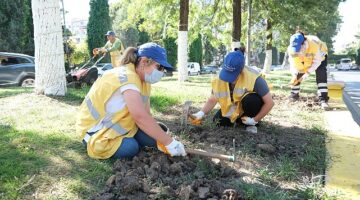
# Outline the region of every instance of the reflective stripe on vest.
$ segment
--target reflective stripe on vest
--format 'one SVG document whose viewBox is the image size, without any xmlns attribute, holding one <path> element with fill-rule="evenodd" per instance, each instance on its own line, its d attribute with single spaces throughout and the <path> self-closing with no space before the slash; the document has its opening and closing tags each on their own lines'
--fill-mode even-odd
<svg viewBox="0 0 360 200">
<path fill-rule="evenodd" d="M 92 103 L 90 98 L 86 97 L 86 103 L 89 110 L 92 116 L 95 120 L 99 120 L 100 116 L 99 112 L 96 110 Z"/>
<path fill-rule="evenodd" d="M 236 94 L 240 96 L 244 95 L 247 91 L 246 89 L 240 88 L 235 88 L 233 92 L 235 93 L 233 94 Z"/>
<path fill-rule="evenodd" d="M 214 95 L 216 98 L 222 98 L 230 96 L 229 92 L 215 92 Z"/>
<path fill-rule="evenodd" d="M 129 132 L 118 124 L 116 123 L 112 123 L 111 118 L 108 114 L 103 118 L 110 119 L 108 120 L 103 120 L 101 123 L 104 127 L 113 129 L 113 130 L 117 132 L 118 134 L 123 135 Z M 86 101 L 88 108 L 92 116 L 97 120 L 98 120 L 100 116 L 98 112 L 93 105 L 90 99 L 88 98 L 87 97 Z"/>
<path fill-rule="evenodd" d="M 230 107 L 230 111 L 229 109 L 228 113 L 225 114 L 224 117 L 229 117 L 227 118 L 231 117 L 235 110 L 236 110 L 237 106 L 234 104 Z"/>
</svg>

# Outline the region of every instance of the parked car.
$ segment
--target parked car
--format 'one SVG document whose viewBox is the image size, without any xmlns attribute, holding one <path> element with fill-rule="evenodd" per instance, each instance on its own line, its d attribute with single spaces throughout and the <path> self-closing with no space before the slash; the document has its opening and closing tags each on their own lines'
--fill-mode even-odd
<svg viewBox="0 0 360 200">
<path fill-rule="evenodd" d="M 98 75 L 99 77 L 103 75 L 104 72 L 108 70 L 113 69 L 112 64 L 110 63 L 98 63 L 97 66 L 98 71 Z"/>
<path fill-rule="evenodd" d="M 199 75 L 200 73 L 200 64 L 196 62 L 188 62 L 187 69 L 188 67 L 188 75 L 193 75 L 191 74 Z"/>
<path fill-rule="evenodd" d="M 276 71 L 284 69 L 283 68 L 283 66 L 281 65 L 271 65 L 270 70 L 272 71 Z"/>
<path fill-rule="evenodd" d="M 351 59 L 349 58 L 342 58 L 340 61 L 339 65 L 337 67 L 338 70 L 350 70 L 351 66 Z"/>
<path fill-rule="evenodd" d="M 204 66 L 201 70 L 201 74 L 214 74 L 218 72 L 219 70 L 220 69 L 216 66 L 212 65 L 206 65 L 208 66 Z"/>
<path fill-rule="evenodd" d="M 35 80 L 35 58 L 31 56 L 23 54 L 14 53 L 0 52 L 0 85 L 19 86 L 26 87 L 30 87 L 34 86 Z"/>
</svg>

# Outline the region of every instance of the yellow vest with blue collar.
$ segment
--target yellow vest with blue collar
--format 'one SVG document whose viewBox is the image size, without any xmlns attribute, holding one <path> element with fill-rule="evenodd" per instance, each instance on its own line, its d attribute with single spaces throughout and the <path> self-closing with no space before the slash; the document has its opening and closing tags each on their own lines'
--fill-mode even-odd
<svg viewBox="0 0 360 200">
<path fill-rule="evenodd" d="M 149 97 L 151 88 L 150 84 L 141 81 L 135 71 L 135 67 L 132 63 L 127 65 L 110 70 L 97 80 L 92 87 L 81 105 L 76 125 L 76 132 L 82 139 L 87 135 L 87 131 L 93 127 L 101 123 L 102 128 L 89 138 L 87 144 L 87 152 L 90 157 L 100 159 L 107 159 L 113 155 L 121 145 L 123 138 L 133 137 L 137 133 L 138 128 L 134 120 L 131 116 L 126 105 L 125 107 L 115 113 L 106 113 L 106 104 L 115 92 L 122 86 L 129 84 L 133 84 L 140 90 L 144 105 L 143 104 L 145 110 L 145 105 L 149 102 Z"/>
<path fill-rule="evenodd" d="M 303 53 L 304 54 L 290 54 L 290 59 L 292 59 L 293 65 L 299 72 L 304 73 L 310 68 L 313 62 L 313 60 L 316 54 L 320 51 L 322 55 L 322 60 L 326 59 L 325 58 L 325 55 L 327 55 L 328 51 L 326 43 L 322 42 L 318 37 L 310 35 L 308 35 L 304 37 L 306 37 L 306 41 L 308 44 L 308 46 Z"/>
<path fill-rule="evenodd" d="M 241 102 L 244 97 L 248 94 L 253 93 L 254 88 L 256 80 L 260 75 L 258 72 L 250 68 L 244 67 L 244 68 L 238 77 L 234 88 L 233 95 L 233 103 L 231 100 L 230 94 L 229 83 L 221 80 L 217 76 L 212 82 L 212 88 L 213 94 L 217 99 L 219 104 L 220 104 L 222 116 L 230 119 L 233 124 L 237 118 L 242 116 L 243 112 Z"/>
</svg>

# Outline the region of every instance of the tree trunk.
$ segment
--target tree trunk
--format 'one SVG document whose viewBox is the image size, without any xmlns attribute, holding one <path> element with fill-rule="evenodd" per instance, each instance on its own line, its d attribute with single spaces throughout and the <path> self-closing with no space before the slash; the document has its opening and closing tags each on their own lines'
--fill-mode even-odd
<svg viewBox="0 0 360 200">
<path fill-rule="evenodd" d="M 247 40 L 246 57 L 246 66 L 250 66 L 251 50 L 251 43 L 250 39 L 251 33 L 251 14 L 252 0 L 248 0 L 248 13 L 247 26 L 248 30 L 247 31 Z"/>
<path fill-rule="evenodd" d="M 263 73 L 267 74 L 270 73 L 270 68 L 272 64 L 272 25 L 270 19 L 267 19 L 266 22 L 266 55 L 264 64 L 263 69 Z"/>
<path fill-rule="evenodd" d="M 189 0 L 180 0 L 180 19 L 179 23 L 178 42 L 178 73 L 179 71 L 178 80 L 181 82 L 187 80 L 188 76 L 187 64 L 188 58 L 187 48 L 188 46 L 188 33 L 187 35 L 188 29 L 188 24 L 189 4 Z"/>
<path fill-rule="evenodd" d="M 35 91 L 39 94 L 63 96 L 66 92 L 66 83 L 64 61 L 64 57 L 63 42 L 59 0 L 32 0 L 32 8 L 34 27 L 35 55 Z"/>
<path fill-rule="evenodd" d="M 233 23 L 232 40 L 232 50 L 234 50 L 234 48 L 240 48 L 241 29 L 241 0 L 233 0 Z"/>
</svg>

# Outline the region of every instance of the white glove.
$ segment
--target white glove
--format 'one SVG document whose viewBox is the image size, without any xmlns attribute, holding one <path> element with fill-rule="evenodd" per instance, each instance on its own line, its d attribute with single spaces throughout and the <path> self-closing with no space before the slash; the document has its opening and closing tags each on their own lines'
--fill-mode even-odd
<svg viewBox="0 0 360 200">
<path fill-rule="evenodd" d="M 243 117 L 241 117 L 242 123 L 246 125 L 252 125 L 253 126 L 257 124 L 259 122 L 256 122 L 253 118 L 245 116 Z"/>
<path fill-rule="evenodd" d="M 172 156 L 186 156 L 186 154 L 184 146 L 182 143 L 174 139 L 173 140 L 169 145 L 165 146 L 168 153 Z"/>
<path fill-rule="evenodd" d="M 170 144 L 166 145 L 166 146 L 157 141 L 157 148 L 161 151 L 171 156 L 186 156 L 186 151 L 185 153 L 184 145 L 180 142 L 174 139 L 173 140 Z"/>
<path fill-rule="evenodd" d="M 196 113 L 191 115 L 196 119 L 202 119 L 204 117 L 205 113 L 203 111 L 199 111 Z"/>
</svg>

